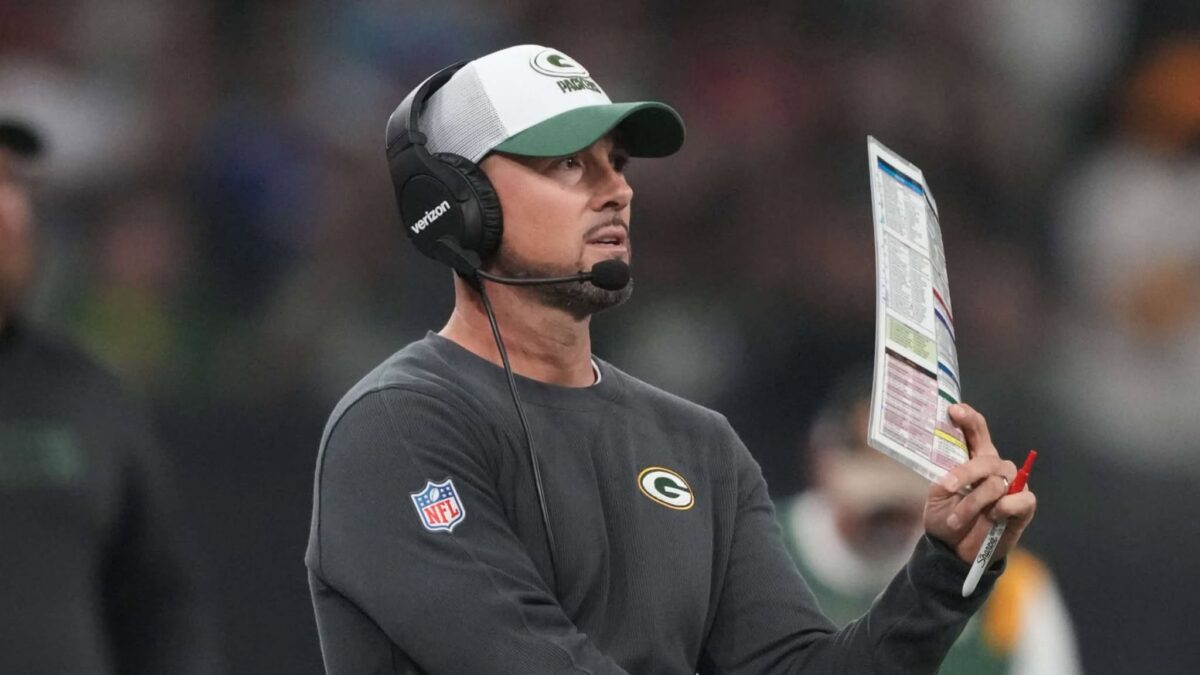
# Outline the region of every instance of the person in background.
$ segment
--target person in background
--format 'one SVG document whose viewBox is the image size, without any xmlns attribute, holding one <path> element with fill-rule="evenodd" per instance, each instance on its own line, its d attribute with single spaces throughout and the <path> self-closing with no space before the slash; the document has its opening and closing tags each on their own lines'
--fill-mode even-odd
<svg viewBox="0 0 1200 675">
<path fill-rule="evenodd" d="M 1175 630 L 1200 604 L 1195 585 L 1179 583 L 1192 578 L 1200 548 L 1200 528 L 1189 514 L 1200 512 L 1200 424 L 1195 393 L 1200 377 L 1200 112 L 1200 32 L 1174 32 L 1147 41 L 1113 89 L 1107 129 L 1073 160 L 1058 197 L 1050 250 L 1063 286 L 1043 369 L 1033 370 L 1042 400 L 1025 419 L 1044 425 L 1064 451 L 1059 473 L 1040 473 L 1039 486 L 1064 497 L 1040 530 L 1043 551 L 1072 573 L 1061 581 L 1068 599 L 1094 607 L 1077 624 L 1089 672 L 1200 672 L 1200 655 L 1188 631 Z M 1098 499 L 1123 506 L 1103 514 L 1094 507 Z M 1187 530 L 1175 536 L 1160 536 L 1177 523 Z M 1094 594 L 1104 588 L 1121 588 L 1119 593 Z"/>
<path fill-rule="evenodd" d="M 189 558 L 181 548 L 182 530 L 168 506 L 171 487 L 166 484 L 146 413 L 113 377 L 72 345 L 39 331 L 24 320 L 20 309 L 36 273 L 35 233 L 30 180 L 43 143 L 34 129 L 22 121 L 0 118 L 0 534 L 0 673 L 207 673 L 215 659 L 205 644 L 205 619 L 197 601 Z"/>
<path fill-rule="evenodd" d="M 867 444 L 871 378 L 868 367 L 847 372 L 828 396 L 815 421 L 805 443 L 812 472 L 811 489 L 780 503 L 777 512 L 785 545 L 827 616 L 837 625 L 844 625 L 864 614 L 909 557 L 922 532 L 923 510 L 929 487 L 925 479 Z M 1007 571 L 997 582 L 991 596 L 969 623 L 949 652 L 940 672 L 946 675 L 1072 675 L 1080 672 L 1071 623 L 1054 581 L 1044 563 L 1020 547 L 1009 553 Z"/>
<path fill-rule="evenodd" d="M 1048 382 L 1067 425 L 1082 437 L 1080 447 L 1121 469 L 1134 471 L 1157 480 L 1177 476 L 1200 477 L 1200 423 L 1192 396 L 1179 394 L 1193 390 L 1200 373 L 1200 195 L 1200 32 L 1167 37 L 1151 45 L 1116 90 L 1112 130 L 1089 154 L 1080 158 L 1062 192 L 1054 233 L 1055 259 L 1062 267 L 1066 303 Z"/>
</svg>

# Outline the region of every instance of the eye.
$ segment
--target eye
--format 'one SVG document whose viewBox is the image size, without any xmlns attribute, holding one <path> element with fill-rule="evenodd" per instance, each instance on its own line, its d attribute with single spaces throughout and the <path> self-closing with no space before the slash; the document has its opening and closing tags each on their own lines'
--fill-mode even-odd
<svg viewBox="0 0 1200 675">
<path fill-rule="evenodd" d="M 615 171 L 619 173 L 623 173 L 629 164 L 630 158 L 625 155 L 616 155 L 611 158 L 611 163 Z"/>
<path fill-rule="evenodd" d="M 559 168 L 566 169 L 573 169 L 580 168 L 582 164 L 577 155 L 573 155 L 561 158 L 558 161 Z"/>
</svg>

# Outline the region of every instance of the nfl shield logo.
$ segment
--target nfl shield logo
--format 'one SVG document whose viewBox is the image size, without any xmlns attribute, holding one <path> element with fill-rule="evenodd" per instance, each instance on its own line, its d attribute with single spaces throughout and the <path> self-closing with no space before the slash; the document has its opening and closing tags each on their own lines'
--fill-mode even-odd
<svg viewBox="0 0 1200 675">
<path fill-rule="evenodd" d="M 464 509 L 451 479 L 447 479 L 440 483 L 428 482 L 423 490 L 410 495 L 424 527 L 430 531 L 451 531 L 464 517 Z"/>
</svg>

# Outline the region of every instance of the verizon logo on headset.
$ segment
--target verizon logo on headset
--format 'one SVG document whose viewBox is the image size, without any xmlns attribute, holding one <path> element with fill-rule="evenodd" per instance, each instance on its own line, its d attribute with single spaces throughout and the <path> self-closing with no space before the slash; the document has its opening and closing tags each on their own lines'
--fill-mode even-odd
<svg viewBox="0 0 1200 675">
<path fill-rule="evenodd" d="M 444 200 L 431 210 L 426 212 L 423 217 L 414 224 L 410 228 L 414 234 L 419 233 L 448 211 L 450 207 L 449 202 Z"/>
</svg>

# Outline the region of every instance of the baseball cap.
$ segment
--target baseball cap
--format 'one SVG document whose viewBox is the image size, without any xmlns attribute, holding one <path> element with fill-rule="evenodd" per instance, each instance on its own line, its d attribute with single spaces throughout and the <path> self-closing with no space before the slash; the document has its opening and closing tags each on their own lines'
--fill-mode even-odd
<svg viewBox="0 0 1200 675">
<path fill-rule="evenodd" d="M 468 62 L 431 96 L 421 114 L 421 131 L 427 136 L 427 148 L 434 153 L 452 153 L 476 162 L 492 151 L 531 156 L 562 156 L 580 151 L 613 129 L 619 129 L 626 149 L 636 157 L 664 157 L 679 150 L 684 138 L 684 125 L 677 111 L 664 103 L 652 101 L 613 103 L 584 66 L 561 51 L 538 45 L 520 45 L 501 50 Z"/>
<path fill-rule="evenodd" d="M 20 155 L 30 158 L 35 157 L 41 153 L 43 146 L 42 140 L 35 130 L 29 125 L 20 120 L 12 118 L 0 118 L 0 147 L 5 147 Z"/>
</svg>

